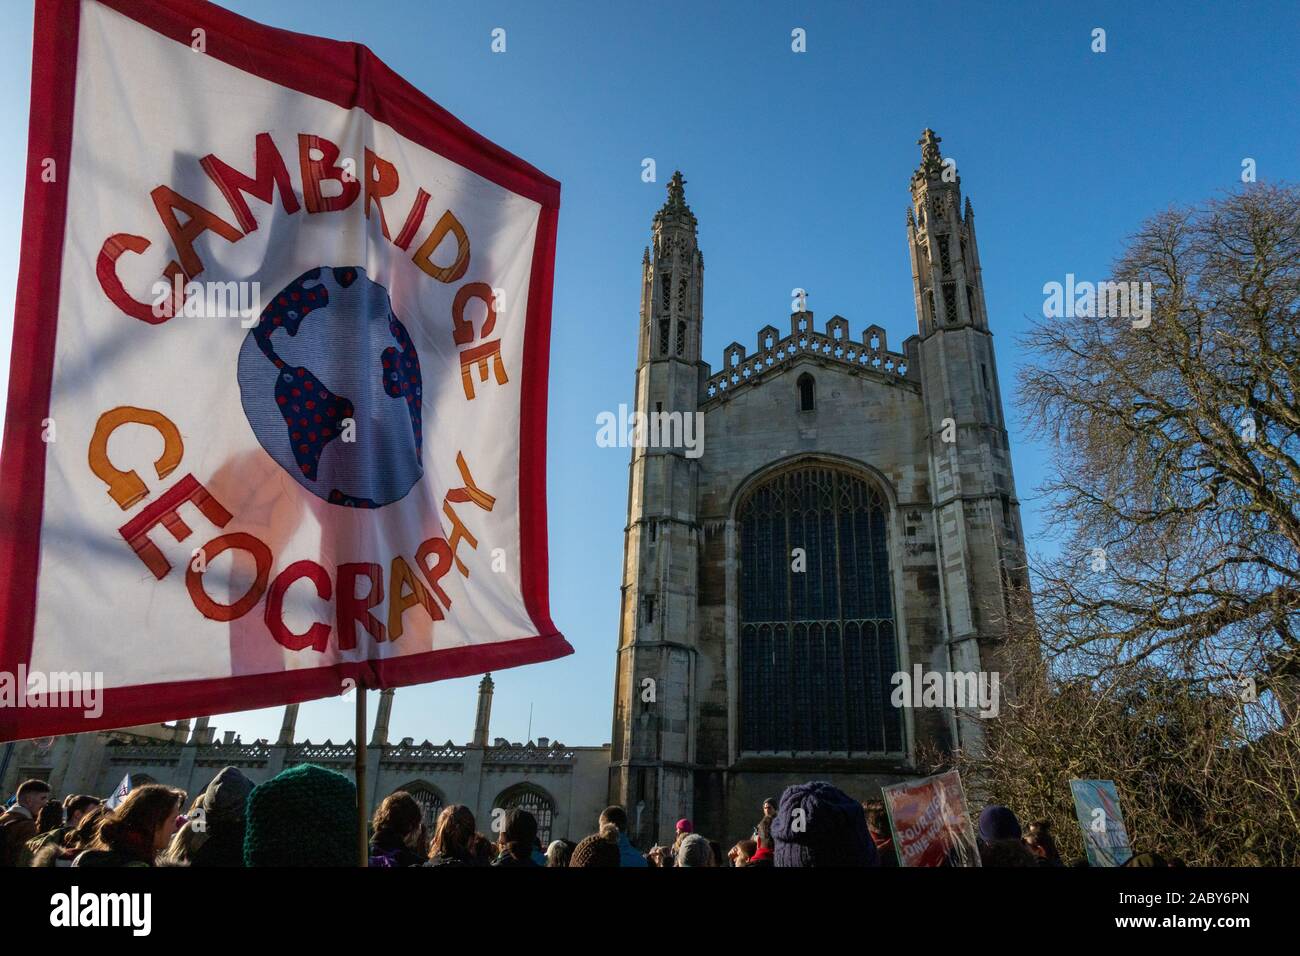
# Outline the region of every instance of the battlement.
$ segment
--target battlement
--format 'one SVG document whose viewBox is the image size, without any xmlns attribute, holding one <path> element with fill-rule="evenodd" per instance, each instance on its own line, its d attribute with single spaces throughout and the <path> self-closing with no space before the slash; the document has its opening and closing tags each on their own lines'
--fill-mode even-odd
<svg viewBox="0 0 1300 956">
<path fill-rule="evenodd" d="M 769 325 L 758 331 L 756 354 L 748 355 L 743 345 L 735 341 L 724 349 L 723 369 L 706 379 L 704 401 L 726 395 L 745 385 L 758 381 L 768 373 L 786 366 L 802 355 L 811 355 L 827 361 L 857 369 L 867 369 L 896 378 L 917 380 L 907 355 L 888 351 L 885 329 L 874 324 L 863 331 L 861 343 L 851 340 L 848 320 L 837 314 L 827 322 L 824 333 L 813 330 L 813 311 L 793 312 L 790 317 L 791 332 L 782 338 L 776 327 Z"/>
</svg>

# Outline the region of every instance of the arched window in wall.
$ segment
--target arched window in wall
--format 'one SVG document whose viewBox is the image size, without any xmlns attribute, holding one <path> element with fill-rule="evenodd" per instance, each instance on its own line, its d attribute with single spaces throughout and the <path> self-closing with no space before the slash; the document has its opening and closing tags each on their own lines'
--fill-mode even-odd
<svg viewBox="0 0 1300 956">
<path fill-rule="evenodd" d="M 891 676 L 899 669 L 888 540 L 889 506 L 876 485 L 846 468 L 819 463 L 783 469 L 747 493 L 738 510 L 740 549 L 740 748 L 747 752 L 810 752 L 895 753 L 903 750 L 902 715 L 890 704 Z"/>
<path fill-rule="evenodd" d="M 813 411 L 815 407 L 815 383 L 812 375 L 805 373 L 800 375 L 797 381 L 799 396 L 799 405 L 800 411 Z"/>
<path fill-rule="evenodd" d="M 397 788 L 398 791 L 404 791 L 410 794 L 421 807 L 424 822 L 429 834 L 433 835 L 437 819 L 444 805 L 444 799 L 436 788 L 422 780 L 417 780 Z"/>
<path fill-rule="evenodd" d="M 556 807 L 554 801 L 544 790 L 532 784 L 522 783 L 508 788 L 499 795 L 494 806 L 506 810 L 518 808 L 531 813 L 537 821 L 539 838 L 544 848 L 551 842 L 551 833 Z"/>
</svg>

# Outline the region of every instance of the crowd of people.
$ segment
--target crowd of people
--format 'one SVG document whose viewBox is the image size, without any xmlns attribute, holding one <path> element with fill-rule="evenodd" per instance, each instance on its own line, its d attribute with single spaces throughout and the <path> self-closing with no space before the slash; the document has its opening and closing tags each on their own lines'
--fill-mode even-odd
<svg viewBox="0 0 1300 956">
<path fill-rule="evenodd" d="M 96 797 L 76 794 L 56 801 L 47 782 L 24 781 L 0 821 L 0 866 L 352 866 L 357 860 L 356 789 L 349 777 L 311 764 L 296 766 L 257 786 L 233 766 L 224 768 L 185 810 L 186 792 L 156 783 L 135 787 L 113 807 Z M 792 867 L 900 865 L 883 801 L 861 803 L 827 782 L 813 782 L 787 787 L 779 796 L 765 800 L 752 834 L 727 850 L 698 832 L 688 818 L 677 821 L 674 842 L 640 850 L 630 841 L 628 815 L 621 806 L 609 806 L 600 814 L 595 831 L 576 843 L 558 839 L 543 847 L 534 815 L 520 808 L 494 812 L 495 839 L 484 835 L 472 811 L 464 805 L 443 806 L 430 832 L 418 801 L 402 790 L 391 794 L 376 809 L 370 826 L 369 865 L 373 867 Z M 1012 809 L 994 804 L 979 813 L 976 842 L 983 867 L 1064 866 L 1047 820 L 1022 826 Z M 1128 866 L 1174 866 L 1147 852 L 1131 858 Z"/>
</svg>

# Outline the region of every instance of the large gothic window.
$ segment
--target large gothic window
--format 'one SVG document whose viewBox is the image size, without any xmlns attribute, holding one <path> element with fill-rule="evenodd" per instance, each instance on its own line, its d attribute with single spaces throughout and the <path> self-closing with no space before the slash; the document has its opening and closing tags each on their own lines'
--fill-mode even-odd
<svg viewBox="0 0 1300 956">
<path fill-rule="evenodd" d="M 542 788 L 524 782 L 511 787 L 498 796 L 495 806 L 507 810 L 517 808 L 531 813 L 537 821 L 539 838 L 544 848 L 551 842 L 551 832 L 556 806 L 551 797 Z"/>
<path fill-rule="evenodd" d="M 438 817 L 444 805 L 444 801 L 441 795 L 434 787 L 422 780 L 417 780 L 398 788 L 398 791 L 404 791 L 411 795 L 420 806 L 424 822 L 429 834 L 433 835 Z"/>
<path fill-rule="evenodd" d="M 889 702 L 892 675 L 897 669 L 897 646 L 887 536 L 888 506 L 877 488 L 852 471 L 819 463 L 784 470 L 749 492 L 737 511 L 740 540 L 740 747 L 745 752 L 898 752 L 903 749 L 901 715 Z"/>
</svg>

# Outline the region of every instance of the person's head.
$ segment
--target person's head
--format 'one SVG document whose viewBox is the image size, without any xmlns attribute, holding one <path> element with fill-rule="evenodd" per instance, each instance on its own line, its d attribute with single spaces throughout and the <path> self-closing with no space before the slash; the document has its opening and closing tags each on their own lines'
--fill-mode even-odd
<svg viewBox="0 0 1300 956">
<path fill-rule="evenodd" d="M 186 795 L 184 791 L 164 785 L 148 784 L 131 790 L 116 808 L 107 812 L 99 825 L 94 848 L 105 849 L 128 854 L 149 862 L 166 848 L 180 825 L 180 814 Z"/>
<path fill-rule="evenodd" d="M 537 838 L 538 828 L 536 818 L 528 811 L 518 808 L 512 808 L 505 813 L 498 839 L 498 844 L 501 849 L 517 859 L 524 859 L 530 855 Z"/>
<path fill-rule="evenodd" d="M 868 828 L 873 836 L 889 836 L 890 830 L 888 816 L 883 801 L 864 801 L 863 806 Z"/>
<path fill-rule="evenodd" d="M 755 840 L 757 848 L 762 849 L 772 850 L 774 847 L 772 836 L 772 818 L 764 817 L 759 823 L 757 827 L 757 831 Z"/>
<path fill-rule="evenodd" d="M 469 860 L 471 856 L 471 846 L 476 835 L 476 822 L 472 812 L 465 805 L 453 804 L 444 807 L 437 818 L 434 835 L 429 848 L 430 857 L 440 857 L 461 860 Z"/>
<path fill-rule="evenodd" d="M 398 844 L 413 847 L 418 843 L 423 816 L 420 805 L 408 792 L 399 790 L 385 797 L 376 810 L 372 819 L 372 838 L 375 843 L 386 846 Z"/>
<path fill-rule="evenodd" d="M 576 845 L 566 840 L 554 840 L 546 850 L 547 867 L 568 867 Z"/>
<path fill-rule="evenodd" d="M 44 780 L 30 779 L 20 784 L 16 792 L 16 803 L 26 809 L 34 818 L 49 801 L 51 793 L 51 788 Z"/>
<path fill-rule="evenodd" d="M 50 801 L 43 806 L 36 817 L 37 830 L 38 834 L 43 834 L 62 826 L 64 822 L 63 809 L 62 805 L 56 801 Z"/>
<path fill-rule="evenodd" d="M 193 864 L 196 854 L 207 838 L 206 828 L 202 830 L 198 829 L 192 819 L 187 819 L 185 823 L 175 832 L 161 860 L 171 865 L 189 865 Z"/>
<path fill-rule="evenodd" d="M 86 815 L 96 808 L 103 805 L 98 798 L 87 795 L 71 795 L 63 802 L 66 824 L 71 827 L 76 827 Z"/>
<path fill-rule="evenodd" d="M 483 866 L 491 865 L 498 854 L 498 847 L 481 833 L 475 832 L 470 842 L 470 862 L 476 865 Z"/>
<path fill-rule="evenodd" d="M 574 849 L 568 865 L 572 867 L 619 867 L 621 863 L 618 841 L 618 830 L 611 822 L 602 824 L 598 833 L 589 836 L 580 841 Z"/>
<path fill-rule="evenodd" d="M 1024 839 L 1025 844 L 1038 858 L 1052 862 L 1058 862 L 1060 858 L 1051 830 L 1050 821 L 1035 821 L 1026 828 Z"/>
<path fill-rule="evenodd" d="M 280 866 L 348 867 L 356 865 L 357 820 L 357 788 L 348 776 L 315 765 L 303 764 L 285 770 L 254 788 L 247 801 L 243 848 L 244 864 L 249 867 Z"/>
<path fill-rule="evenodd" d="M 90 847 L 95 841 L 99 826 L 103 818 L 111 812 L 104 803 L 97 801 L 94 806 L 85 811 L 81 816 L 76 824 L 63 839 L 63 846 L 76 849 L 84 849 Z"/>
<path fill-rule="evenodd" d="M 676 857 L 676 866 L 681 867 L 709 867 L 714 866 L 714 855 L 709 843 L 701 834 L 689 833 L 683 837 L 678 847 Z"/>
<path fill-rule="evenodd" d="M 249 797 L 254 788 L 254 783 L 237 768 L 228 766 L 221 769 L 206 786 L 190 815 L 193 819 L 201 810 L 208 830 L 223 837 L 238 837 L 241 841 L 246 822 L 246 810 Z"/>
<path fill-rule="evenodd" d="M 778 806 L 778 798 L 774 797 L 769 797 L 764 800 L 762 806 L 762 815 L 766 818 L 771 818 L 776 814 Z"/>
<path fill-rule="evenodd" d="M 744 867 L 757 850 L 757 843 L 753 840 L 741 840 L 729 851 L 728 856 L 731 866 L 736 867 Z"/>
<path fill-rule="evenodd" d="M 991 843 L 1003 840 L 1020 841 L 1022 837 L 1022 829 L 1018 818 L 1008 807 L 1000 805 L 990 805 L 981 812 L 978 822 L 978 837 L 986 843 Z"/>
<path fill-rule="evenodd" d="M 608 823 L 614 825 L 621 833 L 626 833 L 628 828 L 628 819 L 627 814 L 623 807 L 616 805 L 611 805 L 602 811 L 598 823 L 599 826 L 603 826 Z"/>
<path fill-rule="evenodd" d="M 688 819 L 683 818 L 678 820 L 676 824 L 675 830 L 678 835 L 686 834 L 690 834 L 694 832 L 693 823 Z"/>
<path fill-rule="evenodd" d="M 877 865 L 877 852 L 868 831 L 864 812 L 859 802 L 828 782 L 814 781 L 789 787 L 782 793 L 776 816 L 772 820 L 771 832 L 774 843 L 774 865 L 778 867 L 857 867 Z"/>
</svg>

